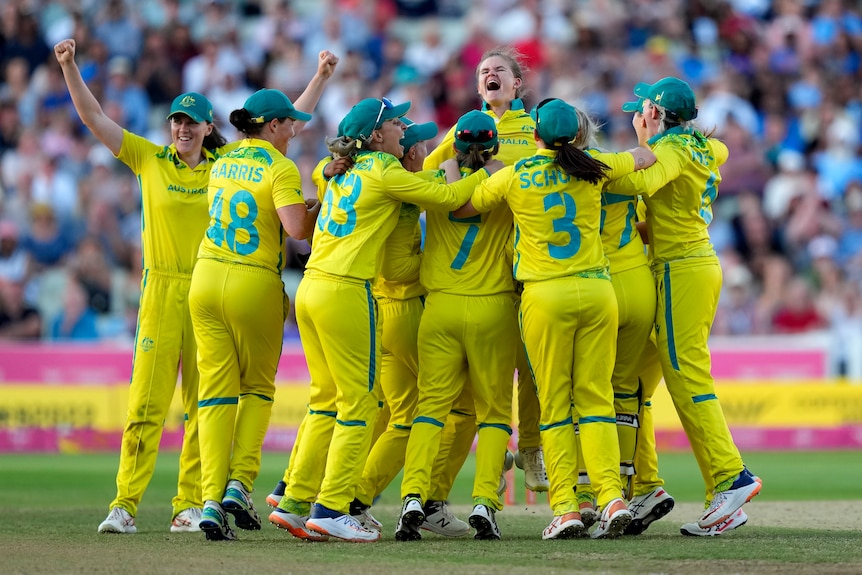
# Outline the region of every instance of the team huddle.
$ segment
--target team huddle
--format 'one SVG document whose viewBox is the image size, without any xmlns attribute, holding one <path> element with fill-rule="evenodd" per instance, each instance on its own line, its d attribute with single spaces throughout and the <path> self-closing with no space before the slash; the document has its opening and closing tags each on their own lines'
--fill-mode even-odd
<svg viewBox="0 0 862 575">
<path fill-rule="evenodd" d="M 761 480 L 747 470 L 731 436 L 714 390 L 707 341 L 721 286 L 721 269 L 707 232 L 727 147 L 697 130 L 695 95 L 684 81 L 672 77 L 634 87 L 635 101 L 625 104 L 640 145 L 619 153 L 595 148 L 596 125 L 585 112 L 560 99 L 545 98 L 528 113 L 523 104 L 523 73 L 516 54 L 505 48 L 485 53 L 475 75 L 483 106 L 462 116 L 432 152 L 427 149 L 439 128 L 408 119 L 410 104 L 367 97 L 345 115 L 313 175 L 317 199 L 305 200 L 299 170 L 286 155 L 290 141 L 308 120 L 339 59 L 321 51 L 317 73 L 295 103 L 278 90 L 260 89 L 229 117 L 244 139 L 228 144 L 214 125 L 210 101 L 197 92 L 178 95 L 169 111 L 172 145 L 160 146 L 123 129 L 106 116 L 76 67 L 74 40 L 63 40 L 54 50 L 83 124 L 138 176 L 142 193 L 143 278 L 137 340 L 150 339 L 153 345 L 136 350 L 115 498 L 99 533 L 134 533 L 137 508 L 151 477 L 180 359 L 186 426 L 171 532 L 204 532 L 208 540 L 236 540 L 234 529 L 260 530 L 262 522 L 251 499 L 275 394 L 275 377 L 288 305 L 281 278 L 287 236 L 309 240 L 313 248 L 293 304 L 311 378 L 310 400 L 283 478 L 268 497 L 271 523 L 305 540 L 378 541 L 384 528 L 370 512 L 373 502 L 402 470 L 402 507 L 393 532 L 397 541 L 420 540 L 423 530 L 449 537 L 502 538 L 496 519 L 512 462 L 524 469 L 528 489 L 548 491 L 552 517 L 542 539 L 638 535 L 675 505 L 659 474 L 650 409 L 652 394 L 664 379 L 703 475 L 706 495 L 703 515 L 681 527 L 683 535 L 715 536 L 746 523 L 742 506 L 761 491 Z M 477 437 L 472 511 L 466 522 L 452 515 L 446 499 Z M 518 450 L 509 454 L 514 400 L 518 408 Z M 171 191 L 204 188 L 207 196 Z"/>
</svg>

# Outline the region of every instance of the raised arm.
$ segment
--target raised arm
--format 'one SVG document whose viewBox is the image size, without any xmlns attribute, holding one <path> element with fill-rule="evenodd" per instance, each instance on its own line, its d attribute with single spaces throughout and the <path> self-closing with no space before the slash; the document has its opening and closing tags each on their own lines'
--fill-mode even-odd
<svg viewBox="0 0 862 575">
<path fill-rule="evenodd" d="M 319 52 L 318 68 L 316 73 L 304 91 L 297 99 L 294 103 L 295 108 L 306 113 L 312 113 L 316 106 L 327 82 L 334 72 L 339 61 L 338 57 L 326 50 Z M 300 134 L 306 122 L 296 121 L 294 125 L 295 134 Z"/>
<path fill-rule="evenodd" d="M 106 115 L 101 106 L 82 78 L 80 71 L 75 61 L 76 44 L 74 39 L 66 39 L 56 44 L 54 50 L 55 56 L 60 65 L 75 108 L 82 121 L 87 127 L 115 156 L 119 154 L 123 140 L 123 128 Z"/>
</svg>

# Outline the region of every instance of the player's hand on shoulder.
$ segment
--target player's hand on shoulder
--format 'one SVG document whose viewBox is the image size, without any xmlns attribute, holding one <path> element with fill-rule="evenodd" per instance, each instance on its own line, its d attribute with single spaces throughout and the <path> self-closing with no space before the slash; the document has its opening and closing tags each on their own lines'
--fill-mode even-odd
<svg viewBox="0 0 862 575">
<path fill-rule="evenodd" d="M 59 63 L 62 64 L 73 61 L 76 51 L 76 43 L 74 39 L 64 39 L 56 44 L 54 47 L 55 56 Z"/>
<path fill-rule="evenodd" d="M 323 171 L 324 175 L 327 179 L 346 173 L 354 164 L 352 157 L 340 157 L 333 160 L 326 165 Z"/>
<path fill-rule="evenodd" d="M 499 160 L 495 159 L 490 159 L 484 166 L 487 171 L 492 175 L 503 168 L 505 164 Z"/>
<path fill-rule="evenodd" d="M 339 61 L 339 58 L 333 53 L 327 50 L 324 50 L 319 53 L 318 74 L 327 79 L 331 77 L 334 72 Z"/>
</svg>

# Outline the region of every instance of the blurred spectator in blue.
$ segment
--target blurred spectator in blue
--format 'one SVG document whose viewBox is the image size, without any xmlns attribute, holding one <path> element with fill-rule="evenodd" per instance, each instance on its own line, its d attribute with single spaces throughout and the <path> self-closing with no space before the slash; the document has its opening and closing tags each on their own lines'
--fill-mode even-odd
<svg viewBox="0 0 862 575">
<path fill-rule="evenodd" d="M 23 3 L 15 2 L 4 2 L 2 8 L 2 43 L 0 43 L 0 64 L 4 66 L 9 60 L 20 57 L 27 63 L 27 71 L 28 77 L 32 76 L 36 69 L 47 61 L 52 52 L 51 48 L 47 44 L 41 34 L 38 21 L 33 13 L 28 10 Z"/>
<path fill-rule="evenodd" d="M 25 281 L 28 270 L 28 256 L 25 250 L 20 246 L 20 231 L 18 226 L 14 221 L 8 220 L 0 221 L 0 280 L 19 282 Z"/>
<path fill-rule="evenodd" d="M 107 71 L 107 78 L 104 94 L 106 101 L 118 104 L 123 112 L 122 121 L 118 122 L 131 132 L 137 134 L 146 134 L 149 128 L 150 100 L 143 88 L 138 84 L 133 75 L 133 61 L 125 56 L 115 56 L 108 62 Z"/>
<path fill-rule="evenodd" d="M 88 304 L 86 289 L 73 274 L 69 274 L 66 279 L 65 288 L 63 292 L 63 306 L 60 312 L 51 323 L 49 336 L 51 340 L 65 340 L 92 341 L 100 339 L 97 327 L 97 315 Z"/>
<path fill-rule="evenodd" d="M 94 29 L 94 37 L 106 44 L 110 58 L 119 56 L 127 58 L 135 63 L 139 58 L 142 44 L 142 35 L 141 26 L 128 12 L 124 0 L 108 0 L 97 17 Z"/>
<path fill-rule="evenodd" d="M 64 264 L 66 259 L 75 249 L 76 242 L 72 231 L 69 226 L 59 223 L 52 205 L 40 203 L 34 203 L 30 210 L 30 222 L 29 233 L 22 238 L 22 246 L 29 254 L 34 273 L 40 273 L 48 268 Z"/>
<path fill-rule="evenodd" d="M 844 199 L 845 212 L 843 226 L 839 236 L 836 257 L 839 263 L 848 275 L 856 282 L 862 281 L 862 181 L 853 181 L 848 186 Z"/>
<path fill-rule="evenodd" d="M 850 181 L 862 181 L 862 159 L 858 152 L 860 142 L 859 125 L 846 115 L 837 115 L 825 127 L 823 149 L 815 152 L 812 157 L 812 164 L 817 172 L 820 192 L 823 197 L 830 201 L 842 197 Z"/>
<path fill-rule="evenodd" d="M 42 320 L 39 310 L 26 302 L 24 296 L 24 285 L 20 282 L 0 279 L 0 340 L 38 340 L 42 332 Z"/>
<path fill-rule="evenodd" d="M 723 274 L 723 285 L 715 320 L 710 333 L 716 335 L 752 335 L 757 333 L 756 301 L 751 273 L 743 263 L 735 263 Z"/>
</svg>

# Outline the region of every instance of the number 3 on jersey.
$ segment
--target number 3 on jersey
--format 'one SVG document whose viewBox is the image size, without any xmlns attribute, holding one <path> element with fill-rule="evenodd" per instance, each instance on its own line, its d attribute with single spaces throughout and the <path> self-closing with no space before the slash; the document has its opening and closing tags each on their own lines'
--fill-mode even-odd
<svg viewBox="0 0 862 575">
<path fill-rule="evenodd" d="M 576 204 L 572 196 L 562 193 L 555 193 L 544 196 L 544 208 L 545 213 L 558 206 L 563 206 L 565 211 L 562 216 L 552 220 L 553 231 L 567 234 L 569 238 L 565 244 L 556 244 L 548 243 L 548 254 L 555 259 L 567 259 L 575 255 L 580 250 L 581 238 L 580 231 L 574 223 L 577 212 Z"/>
<path fill-rule="evenodd" d="M 356 174 L 352 173 L 346 177 L 342 175 L 335 176 L 326 189 L 320 213 L 317 222 L 317 226 L 320 231 L 325 231 L 336 237 L 343 237 L 352 233 L 355 228 L 357 216 L 354 205 L 360 196 L 362 180 Z M 333 206 L 334 194 L 332 184 L 340 186 L 348 195 L 339 197 L 337 205 Z M 332 218 L 335 208 L 344 213 L 344 223 L 340 223 Z"/>
<path fill-rule="evenodd" d="M 215 196 L 209 212 L 211 223 L 207 231 L 207 236 L 216 246 L 221 247 L 226 243 L 228 249 L 240 255 L 249 255 L 256 251 L 260 243 L 259 231 L 254 224 L 258 214 L 258 207 L 252 194 L 244 190 L 240 190 L 233 194 L 229 202 L 227 227 L 224 226 L 223 214 L 224 206 L 223 188 L 219 188 Z"/>
</svg>

